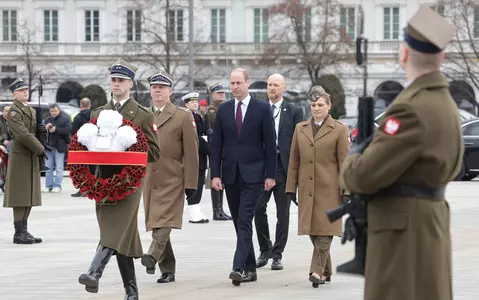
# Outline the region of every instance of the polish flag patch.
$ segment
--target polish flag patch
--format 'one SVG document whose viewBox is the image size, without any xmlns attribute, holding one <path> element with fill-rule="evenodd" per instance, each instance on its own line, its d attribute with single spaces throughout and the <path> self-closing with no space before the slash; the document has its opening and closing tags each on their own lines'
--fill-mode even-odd
<svg viewBox="0 0 479 300">
<path fill-rule="evenodd" d="M 196 124 L 195 120 L 192 120 L 192 124 L 195 129 L 196 129 Z"/>
<path fill-rule="evenodd" d="M 157 125 L 154 123 L 152 123 L 152 127 L 153 131 L 157 132 Z"/>
<path fill-rule="evenodd" d="M 384 126 L 384 131 L 386 134 L 391 136 L 396 135 L 401 125 L 401 122 L 398 120 L 392 117 L 389 117 L 386 122 Z"/>
</svg>

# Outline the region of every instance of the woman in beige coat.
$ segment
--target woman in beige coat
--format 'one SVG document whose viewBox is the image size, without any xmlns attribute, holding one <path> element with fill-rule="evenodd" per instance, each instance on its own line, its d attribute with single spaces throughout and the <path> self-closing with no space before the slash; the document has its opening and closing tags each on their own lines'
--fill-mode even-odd
<svg viewBox="0 0 479 300">
<path fill-rule="evenodd" d="M 299 196 L 298 200 L 299 206 L 298 235 L 309 235 L 314 247 L 309 275 L 309 279 L 315 288 L 326 281 L 330 281 L 332 272 L 331 259 L 329 251 L 333 236 L 342 236 L 342 224 L 341 219 L 331 224 L 326 215 L 326 211 L 336 208 L 340 205 L 342 197 L 338 182 L 340 168 L 349 150 L 348 127 L 333 119 L 329 114 L 331 106 L 329 96 L 321 86 L 314 86 L 309 93 L 309 98 L 312 115 L 312 119 L 297 124 L 293 137 L 287 179 L 286 192 L 292 199 L 296 199 L 296 189 L 298 188 Z"/>
</svg>

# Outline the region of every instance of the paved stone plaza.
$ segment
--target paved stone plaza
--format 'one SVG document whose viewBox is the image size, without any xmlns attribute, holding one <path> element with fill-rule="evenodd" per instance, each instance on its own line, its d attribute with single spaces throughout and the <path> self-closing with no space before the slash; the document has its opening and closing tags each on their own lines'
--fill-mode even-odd
<svg viewBox="0 0 479 300">
<path fill-rule="evenodd" d="M 309 238 L 305 236 L 297 237 L 297 208 L 292 204 L 290 234 L 283 261 L 285 267 L 284 271 L 271 271 L 268 266 L 258 270 L 258 281 L 234 287 L 228 279 L 235 245 L 234 229 L 231 221 L 217 221 L 206 224 L 189 224 L 185 211 L 183 230 L 172 232 L 172 241 L 177 259 L 176 283 L 162 285 L 155 283 L 159 275 L 147 275 L 139 260 L 135 261 L 141 300 L 224 299 L 234 300 L 269 299 L 292 299 L 296 300 L 317 299 L 338 299 L 357 300 L 362 299 L 363 279 L 355 277 L 333 274 L 332 283 L 313 289 L 307 279 L 312 248 Z M 43 206 L 33 209 L 29 223 L 30 232 L 43 238 L 44 243 L 36 245 L 14 245 L 12 241 L 13 229 L 11 209 L 0 209 L 0 300 L 60 299 L 65 300 L 95 299 L 102 300 L 122 300 L 124 293 L 115 257 L 109 263 L 100 282 L 99 294 L 88 294 L 77 281 L 79 274 L 87 271 L 98 241 L 98 233 L 93 201 L 83 198 L 71 198 L 70 194 L 74 191 L 69 178 L 65 177 L 64 191 L 58 194 L 43 194 Z M 478 299 L 479 291 L 478 285 L 479 272 L 479 182 L 451 183 L 447 193 L 452 212 L 454 287 L 454 300 Z M 334 240 L 332 248 L 333 265 L 349 260 L 353 255 L 353 245 L 341 246 L 338 238 Z M 143 210 L 140 208 L 139 225 L 145 252 L 151 240 L 150 234 L 144 231 Z M 211 218 L 211 207 L 209 191 L 205 191 L 201 205 L 203 211 Z M 269 211 L 271 232 L 275 218 L 274 201 Z M 254 236 L 256 250 L 257 242 Z"/>
</svg>

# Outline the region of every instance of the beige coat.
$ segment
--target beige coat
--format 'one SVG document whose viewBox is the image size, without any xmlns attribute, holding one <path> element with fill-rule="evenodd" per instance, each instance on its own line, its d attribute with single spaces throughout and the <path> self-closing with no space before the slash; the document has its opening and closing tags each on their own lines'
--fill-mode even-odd
<svg viewBox="0 0 479 300">
<path fill-rule="evenodd" d="M 10 109 L 6 119 L 9 128 L 12 134 L 11 150 L 8 157 L 7 179 L 5 188 L 4 207 L 25 207 L 38 206 L 42 204 L 41 197 L 41 193 L 39 163 L 39 155 L 43 153 L 44 148 L 35 136 L 36 128 L 36 113 L 34 109 L 15 100 Z"/>
<path fill-rule="evenodd" d="M 457 106 L 449 93 L 446 78 L 439 72 L 433 72 L 419 77 L 400 93 L 388 109 L 371 143 L 361 155 L 353 155 L 345 160 L 340 178 L 342 186 L 355 193 L 373 194 L 381 189 L 397 183 L 426 187 L 445 187 L 460 170 L 464 150 L 459 117 Z M 422 300 L 426 299 L 445 300 L 452 300 L 451 240 L 450 231 L 450 212 L 446 201 L 412 197 L 382 196 L 374 196 L 368 203 L 368 238 L 365 281 L 365 300 Z"/>
<path fill-rule="evenodd" d="M 298 198 L 299 208 L 298 235 L 304 235 L 342 236 L 342 224 L 340 220 L 330 224 L 325 212 L 340 206 L 340 192 L 338 179 L 341 166 L 349 150 L 348 133 L 348 127 L 328 116 L 313 139 L 313 129 L 310 120 L 302 122 L 297 124 L 293 135 L 286 187 L 286 192 L 296 193 L 298 187 Z"/>
<path fill-rule="evenodd" d="M 96 213 L 98 222 L 100 229 L 100 244 L 106 247 L 113 249 L 123 255 L 137 258 L 143 256 L 143 251 L 138 229 L 138 213 L 142 192 L 142 185 L 136 189 L 136 193 L 130 194 L 121 200 L 117 201 L 115 205 L 96 205 Z M 149 148 L 148 157 L 148 162 L 157 161 L 160 156 L 160 150 L 156 133 L 154 131 L 154 115 L 145 108 L 140 106 L 132 97 L 123 104 L 119 112 L 124 119 L 131 120 L 135 125 L 141 126 L 147 139 Z M 116 173 L 120 173 L 124 166 L 100 166 L 98 170 L 100 176 L 104 178 L 111 177 Z M 92 111 L 91 118 L 97 118 L 102 110 L 114 110 L 113 102 L 109 101 L 107 104 Z"/>
<path fill-rule="evenodd" d="M 151 164 L 147 167 L 147 172 L 144 191 L 145 222 L 147 231 L 157 228 L 168 227 L 181 229 L 185 198 L 185 189 L 192 189 L 196 190 L 197 186 L 199 164 L 198 153 L 198 139 L 196 131 L 196 125 L 192 113 L 188 109 L 177 107 L 168 101 L 161 113 L 156 113 L 156 123 L 158 127 L 158 132 L 162 153 L 161 157 L 159 161 Z"/>
</svg>

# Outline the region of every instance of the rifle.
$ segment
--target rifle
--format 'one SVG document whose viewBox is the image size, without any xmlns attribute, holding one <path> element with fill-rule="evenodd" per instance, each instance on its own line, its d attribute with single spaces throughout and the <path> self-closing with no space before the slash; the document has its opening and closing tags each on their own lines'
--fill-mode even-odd
<svg viewBox="0 0 479 300">
<path fill-rule="evenodd" d="M 38 94 L 38 106 L 36 109 L 36 116 L 37 114 L 36 123 L 36 137 L 48 152 L 53 150 L 48 144 L 48 133 L 44 125 L 42 120 L 41 105 L 41 98 L 43 95 L 43 84 L 41 74 L 39 80 L 39 84 L 37 88 Z M 45 159 L 48 159 L 44 154 L 39 156 L 40 171 L 46 171 L 50 169 L 45 166 Z"/>
<path fill-rule="evenodd" d="M 367 195 L 352 193 L 349 201 L 338 208 L 327 212 L 327 216 L 330 222 L 335 222 L 346 214 L 350 214 L 346 221 L 344 233 L 341 242 L 343 244 L 348 240 L 350 241 L 355 240 L 355 254 L 354 259 L 337 267 L 337 272 L 360 275 L 364 275 L 366 256 L 367 234 Z M 370 140 L 374 133 L 374 99 L 367 96 L 367 39 L 361 35 L 356 40 L 356 56 L 357 64 L 363 67 L 364 71 L 363 84 L 363 96 L 358 98 L 358 134 L 356 138 L 353 142 L 353 147 L 358 147 L 365 148 Z M 360 19 L 363 23 L 363 14 Z M 361 52 L 364 45 L 364 54 Z M 362 34 L 362 23 L 360 26 Z"/>
</svg>

